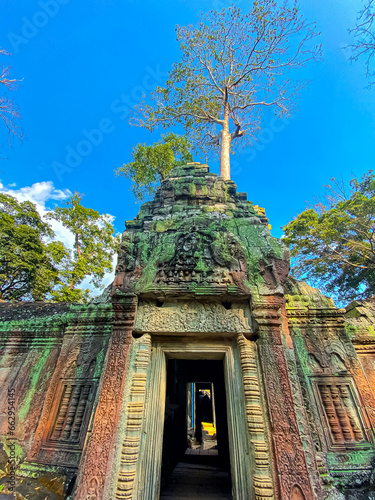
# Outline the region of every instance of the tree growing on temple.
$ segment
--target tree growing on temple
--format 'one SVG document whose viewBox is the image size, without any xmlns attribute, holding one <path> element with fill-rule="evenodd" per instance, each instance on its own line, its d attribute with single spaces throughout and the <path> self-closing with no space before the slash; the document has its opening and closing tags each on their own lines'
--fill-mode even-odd
<svg viewBox="0 0 375 500">
<path fill-rule="evenodd" d="M 261 112 L 267 108 L 279 115 L 288 115 L 293 109 L 297 94 L 306 83 L 292 80 L 290 76 L 290 70 L 304 65 L 307 61 L 319 58 L 322 47 L 314 41 L 318 34 L 314 23 L 308 23 L 300 13 L 296 1 L 286 0 L 278 3 L 273 0 L 254 0 L 249 13 L 243 13 L 234 5 L 219 12 L 212 11 L 202 16 L 198 25 L 177 26 L 176 31 L 182 55 L 181 61 L 174 64 L 164 87 L 157 87 L 151 95 L 151 101 L 140 104 L 132 122 L 153 131 L 159 125 L 166 128 L 175 124 L 181 124 L 193 145 L 206 153 L 213 148 L 220 149 L 220 175 L 225 179 L 230 179 L 230 153 L 236 143 L 249 144 L 260 122 Z"/>
<path fill-rule="evenodd" d="M 56 301 L 77 302 L 87 301 L 90 297 L 89 289 L 78 288 L 88 276 L 90 283 L 96 287 L 100 287 L 104 274 L 113 270 L 112 259 L 119 243 L 118 237 L 114 236 L 114 229 L 112 225 L 110 216 L 85 207 L 81 203 L 82 195 L 76 193 L 61 207 L 57 206 L 47 214 L 47 218 L 57 220 L 74 234 L 74 251 L 66 251 L 59 263 L 59 279 L 57 285 L 51 292 L 52 299 Z"/>
<path fill-rule="evenodd" d="M 375 19 L 374 0 L 366 0 L 364 6 L 359 14 L 356 27 L 349 31 L 354 35 L 354 43 L 350 45 L 352 52 L 350 59 L 356 62 L 359 58 L 364 57 L 366 62 L 366 76 L 369 80 L 369 86 L 375 85 L 375 71 L 374 67 L 375 47 Z"/>
<path fill-rule="evenodd" d="M 15 137 L 21 139 L 23 134 L 22 130 L 17 124 L 20 117 L 19 110 L 13 99 L 9 97 L 9 93 L 17 88 L 18 81 L 14 78 L 10 78 L 10 67 L 2 65 L 0 69 L 0 117 L 8 132 L 8 137 L 9 141 Z M 0 56 L 9 56 L 10 54 L 3 49 L 0 48 Z"/>
<path fill-rule="evenodd" d="M 292 273 L 298 278 L 306 280 L 341 301 L 366 298 L 375 294 L 375 177 L 371 170 L 360 180 L 352 178 L 348 191 L 342 183 L 334 182 L 333 186 L 328 186 L 329 193 L 325 202 L 321 202 L 299 214 L 297 218 L 284 226 L 285 242 L 291 245 L 291 253 L 294 263 Z"/>
<path fill-rule="evenodd" d="M 132 181 L 131 189 L 137 201 L 142 201 L 146 196 L 150 196 L 154 193 L 159 182 L 166 178 L 173 166 L 193 161 L 191 150 L 191 145 L 186 137 L 171 133 L 162 135 L 162 140 L 151 145 L 141 144 L 134 146 L 132 153 L 132 157 L 133 161 L 123 165 L 115 171 L 115 175 L 120 176 L 124 176 Z"/>
</svg>

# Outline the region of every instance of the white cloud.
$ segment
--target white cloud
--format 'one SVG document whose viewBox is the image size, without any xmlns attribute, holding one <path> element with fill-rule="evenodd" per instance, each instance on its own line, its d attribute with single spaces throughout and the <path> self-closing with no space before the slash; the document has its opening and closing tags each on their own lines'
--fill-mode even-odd
<svg viewBox="0 0 375 500">
<path fill-rule="evenodd" d="M 26 201 L 30 201 L 36 205 L 38 211 L 43 218 L 50 209 L 48 206 L 50 201 L 63 201 L 72 196 L 72 192 L 68 189 L 56 189 L 52 181 L 46 181 L 35 183 L 30 186 L 22 187 L 18 189 L 14 189 L 17 185 L 14 183 L 5 186 L 0 182 L 0 192 L 15 197 L 21 202 Z M 73 249 L 74 241 L 74 237 L 73 233 L 59 222 L 54 220 L 47 220 L 56 235 L 56 239 L 64 243 L 67 248 Z M 102 292 L 102 290 L 99 290 L 88 284 L 89 277 L 81 284 L 82 288 L 89 288 L 94 296 Z M 114 278 L 114 272 L 106 274 L 102 282 L 106 286 L 112 282 Z M 108 214 L 111 223 L 113 223 L 115 216 Z M 116 264 L 117 256 L 114 256 L 113 263 L 114 267 Z"/>
<path fill-rule="evenodd" d="M 28 186 L 17 189 L 9 189 L 17 186 L 15 183 L 9 184 L 8 188 L 6 187 L 0 182 L 0 191 L 4 193 L 12 195 L 21 201 L 29 200 L 42 206 L 45 208 L 45 205 L 48 200 L 63 200 L 69 198 L 72 194 L 69 189 L 56 189 L 52 181 L 45 181 L 36 183 L 31 186 Z"/>
<path fill-rule="evenodd" d="M 23 187 L 19 189 L 10 189 L 14 186 L 11 184 L 6 188 L 0 181 L 0 192 L 10 195 L 16 198 L 21 202 L 26 201 L 30 201 L 35 204 L 39 213 L 40 213 L 43 218 L 49 210 L 45 205 L 50 201 L 62 201 L 68 198 L 72 195 L 71 191 L 67 189 L 60 190 L 55 188 L 52 181 L 42 181 L 29 186 Z M 56 235 L 56 239 L 62 241 L 69 249 L 73 249 L 74 239 L 73 233 L 64 227 L 60 222 L 52 220 L 53 221 L 48 221 Z"/>
</svg>

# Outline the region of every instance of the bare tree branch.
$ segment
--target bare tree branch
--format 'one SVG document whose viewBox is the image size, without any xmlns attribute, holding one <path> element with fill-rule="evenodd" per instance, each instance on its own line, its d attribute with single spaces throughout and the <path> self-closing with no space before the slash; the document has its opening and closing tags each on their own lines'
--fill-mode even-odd
<svg viewBox="0 0 375 500">
<path fill-rule="evenodd" d="M 375 70 L 373 67 L 373 63 L 375 55 L 375 12 L 374 7 L 375 5 L 374 0 L 367 0 L 363 8 L 359 13 L 356 27 L 348 31 L 354 36 L 354 42 L 347 47 L 352 50 L 352 54 L 350 58 L 351 61 L 357 61 L 362 56 L 366 57 L 365 66 L 366 64 L 366 76 L 369 81 L 369 87 L 375 84 Z"/>
<path fill-rule="evenodd" d="M 20 118 L 19 108 L 12 99 L 5 94 L 0 96 L 0 117 L 8 131 L 8 137 L 9 143 L 15 137 L 21 140 L 23 136 L 23 130 L 16 124 Z M 0 71 L 0 87 L 6 92 L 17 90 L 19 80 L 10 77 L 10 66 L 1 66 Z M 0 56 L 9 56 L 10 54 L 3 49 L 0 49 Z"/>
<path fill-rule="evenodd" d="M 180 62 L 174 64 L 164 87 L 157 87 L 149 104 L 144 102 L 139 105 L 133 123 L 153 129 L 158 125 L 166 127 L 176 123 L 181 124 L 193 144 L 205 153 L 219 145 L 220 153 L 221 176 L 226 179 L 230 178 L 230 154 L 233 139 L 243 139 L 234 143 L 250 143 L 253 133 L 259 125 L 262 109 L 271 108 L 278 115 L 289 115 L 299 91 L 305 84 L 300 82 L 292 83 L 288 76 L 290 69 L 298 68 L 312 59 L 320 59 L 321 46 L 313 41 L 318 34 L 314 24 L 308 24 L 298 10 L 297 0 L 285 0 L 280 3 L 269 0 L 259 0 L 252 4 L 248 12 L 244 13 L 234 5 L 219 12 L 213 11 L 202 16 L 200 23 L 183 27 L 177 26 L 176 30 L 182 53 Z"/>
</svg>

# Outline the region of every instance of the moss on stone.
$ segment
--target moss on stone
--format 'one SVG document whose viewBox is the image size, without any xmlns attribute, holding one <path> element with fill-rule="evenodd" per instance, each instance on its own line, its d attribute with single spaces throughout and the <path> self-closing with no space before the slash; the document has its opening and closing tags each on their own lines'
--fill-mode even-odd
<svg viewBox="0 0 375 500">
<path fill-rule="evenodd" d="M 196 185 L 193 183 L 189 183 L 189 191 L 191 196 L 195 196 L 196 194 Z"/>
</svg>

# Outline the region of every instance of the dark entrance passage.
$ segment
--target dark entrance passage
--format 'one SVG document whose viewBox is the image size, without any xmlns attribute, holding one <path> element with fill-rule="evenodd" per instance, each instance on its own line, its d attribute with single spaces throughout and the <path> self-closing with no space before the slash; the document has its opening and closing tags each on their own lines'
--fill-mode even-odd
<svg viewBox="0 0 375 500">
<path fill-rule="evenodd" d="M 167 363 L 167 383 L 163 442 L 161 499 L 189 498 L 232 499 L 231 490 L 227 418 L 223 362 L 218 360 L 191 360 L 169 359 Z"/>
</svg>

